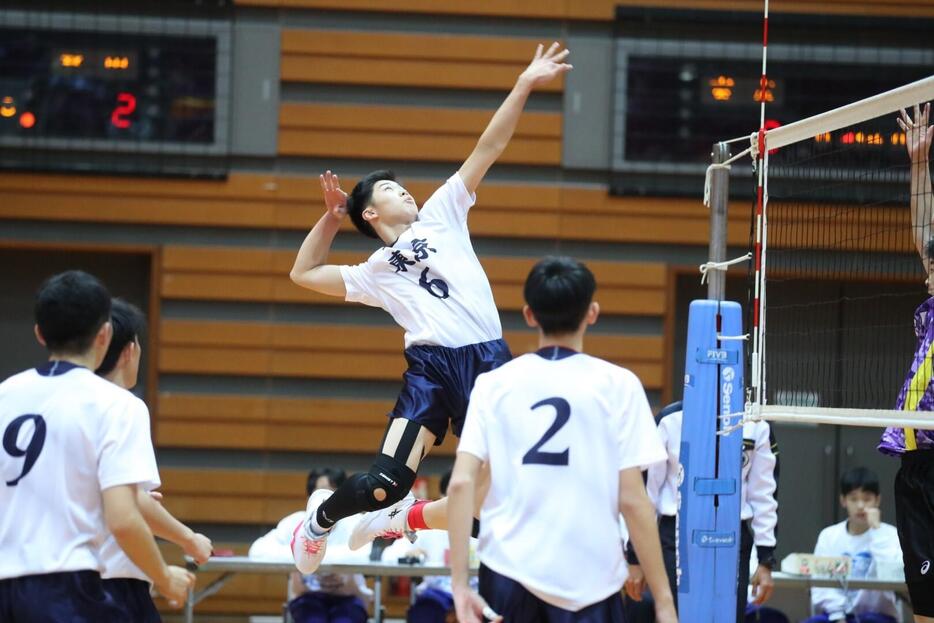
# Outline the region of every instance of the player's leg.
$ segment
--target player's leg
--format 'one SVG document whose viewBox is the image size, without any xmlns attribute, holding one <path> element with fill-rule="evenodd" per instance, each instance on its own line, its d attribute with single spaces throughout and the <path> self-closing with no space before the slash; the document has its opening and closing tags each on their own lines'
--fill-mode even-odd
<svg viewBox="0 0 934 623">
<path fill-rule="evenodd" d="M 394 508 L 398 505 L 411 505 L 415 500 L 409 493 L 414 482 L 419 465 L 435 442 L 435 434 L 415 421 L 402 418 L 392 418 L 387 426 L 380 452 L 369 471 L 351 476 L 335 492 L 320 488 L 309 497 L 305 520 L 296 527 L 292 543 L 293 557 L 299 570 L 304 574 L 313 573 L 323 558 L 326 547 L 326 535 L 338 520 L 363 512 Z"/>
<path fill-rule="evenodd" d="M 903 557 L 905 577 L 916 623 L 934 623 L 934 451 L 920 450 L 906 453 L 895 479 L 894 490 L 896 513 L 896 525 Z"/>
<path fill-rule="evenodd" d="M 441 499 L 426 503 L 422 511 L 425 526 L 411 526 L 415 529 L 432 529 L 447 530 L 448 525 L 447 510 L 447 502 L 448 498 L 445 497 Z M 476 484 L 476 491 L 474 503 L 474 517 L 479 518 L 480 509 L 490 487 L 490 476 L 488 464 L 484 464 L 480 474 L 480 478 Z"/>
</svg>

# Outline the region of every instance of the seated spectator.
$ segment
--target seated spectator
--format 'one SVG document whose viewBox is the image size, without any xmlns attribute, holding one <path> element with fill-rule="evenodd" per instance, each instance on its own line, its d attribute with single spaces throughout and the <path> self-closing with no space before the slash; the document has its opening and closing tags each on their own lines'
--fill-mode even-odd
<svg viewBox="0 0 934 623">
<path fill-rule="evenodd" d="M 367 605 L 373 596 L 362 575 L 318 574 L 303 576 L 296 572 L 290 576 L 288 609 L 295 623 L 365 623 L 368 617 Z M 275 528 L 255 541 L 250 547 L 248 555 L 256 559 L 292 562 L 291 542 L 293 530 L 306 513 L 303 509 L 284 517 Z M 370 556 L 366 548 L 352 552 L 347 545 L 354 522 L 339 522 L 331 534 L 324 564 L 351 563 L 367 563 Z M 321 470 L 312 470 L 309 474 L 306 487 L 306 496 L 318 488 L 336 489 L 346 478 L 345 470 L 326 468 Z"/>
<path fill-rule="evenodd" d="M 896 527 L 880 521 L 880 491 L 878 475 L 866 468 L 860 467 L 845 472 L 840 481 L 840 503 L 847 513 L 847 519 L 822 530 L 818 538 L 814 553 L 819 556 L 848 556 L 852 559 L 850 578 L 862 578 L 874 576 L 877 563 L 889 564 L 896 563 L 902 559 Z M 807 619 L 806 623 L 822 623 L 832 621 L 841 621 L 867 623 L 895 623 L 899 616 L 895 594 L 891 591 L 847 590 L 832 588 L 817 588 L 812 590 L 812 607 L 818 615 Z"/>
</svg>

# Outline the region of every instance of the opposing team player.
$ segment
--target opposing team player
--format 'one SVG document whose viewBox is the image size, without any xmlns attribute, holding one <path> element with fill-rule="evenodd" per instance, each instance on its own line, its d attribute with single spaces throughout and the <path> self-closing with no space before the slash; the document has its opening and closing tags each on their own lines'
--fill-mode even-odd
<svg viewBox="0 0 934 623">
<path fill-rule="evenodd" d="M 155 468 L 148 411 L 138 398 L 91 372 L 100 365 L 111 339 L 111 295 L 97 279 L 84 272 L 70 271 L 51 277 L 40 287 L 35 306 L 36 336 L 49 351 L 49 362 L 15 375 L 0 383 L 0 429 L 2 436 L 0 466 L 0 619 L 6 623 L 56 623 L 62 621 L 126 622 L 125 612 L 103 591 L 99 547 L 108 529 L 120 546 L 171 603 L 183 604 L 194 577 L 183 569 L 166 565 L 137 506 L 137 488 L 154 488 L 160 483 L 151 481 Z"/>
<path fill-rule="evenodd" d="M 539 348 L 479 377 L 473 390 L 448 492 L 452 577 L 458 621 L 469 623 L 499 616 L 510 623 L 594 623 L 623 621 L 621 591 L 627 572 L 618 521 L 622 512 L 655 599 L 657 620 L 666 623 L 677 621 L 672 595 L 664 569 L 654 509 L 645 492 L 640 468 L 666 459 L 642 385 L 633 372 L 582 353 L 585 330 L 598 319 L 599 307 L 592 299 L 596 284 L 593 275 L 583 264 L 569 258 L 546 258 L 534 266 L 525 284 L 525 322 L 539 329 Z M 489 464 L 490 485 L 481 509 L 479 597 L 468 586 L 468 544 L 478 476 L 484 463 Z"/>
<path fill-rule="evenodd" d="M 401 392 L 390 418 L 380 453 L 369 471 L 349 478 L 336 492 L 318 490 L 309 497 L 306 520 L 296 528 L 292 551 L 299 571 L 312 574 L 323 558 L 328 532 L 338 520 L 365 511 L 374 511 L 392 506 L 392 514 L 406 513 L 406 531 L 432 526 L 430 507 L 407 497 L 420 463 L 432 446 L 441 443 L 450 423 L 454 435 L 460 434 L 470 390 L 477 375 L 510 360 L 489 283 L 473 249 L 467 226 L 468 211 L 475 201 L 475 192 L 487 171 L 507 146 L 530 92 L 572 68 L 563 62 L 569 54 L 555 43 L 545 52 L 541 46 L 459 170 L 419 208 L 414 200 L 388 170 L 370 173 L 357 184 L 349 197 L 340 189 L 338 177 L 328 172 L 321 178 L 327 210 L 308 235 L 298 253 L 290 276 L 297 285 L 325 294 L 385 309 L 405 330 L 405 355 L 408 365 Z M 347 213 L 360 231 L 384 244 L 363 263 L 355 266 L 326 265 L 332 241 Z"/>
<path fill-rule="evenodd" d="M 104 569 L 102 575 L 105 590 L 127 614 L 126 620 L 135 623 L 157 623 L 162 620 L 150 595 L 150 580 L 128 557 L 113 536 L 109 535 L 100 550 Z M 112 338 L 107 351 L 96 373 L 120 387 L 129 390 L 136 386 L 142 350 L 141 339 L 145 322 L 142 312 L 131 304 L 118 298 L 113 298 L 111 312 Z M 155 535 L 178 545 L 199 564 L 204 562 L 211 556 L 211 541 L 203 535 L 196 533 L 176 519 L 142 487 L 137 489 L 137 500 L 141 514 Z M 158 481 L 158 473 L 154 473 L 149 480 Z"/>
</svg>

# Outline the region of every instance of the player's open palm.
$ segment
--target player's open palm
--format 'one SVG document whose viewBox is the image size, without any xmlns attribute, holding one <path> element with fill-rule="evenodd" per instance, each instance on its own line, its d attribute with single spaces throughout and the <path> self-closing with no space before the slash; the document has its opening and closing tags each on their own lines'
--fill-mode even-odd
<svg viewBox="0 0 934 623">
<path fill-rule="evenodd" d="M 189 588 L 193 586 L 195 581 L 194 575 L 185 569 L 177 566 L 170 566 L 167 569 L 166 579 L 156 587 L 161 595 L 166 599 L 171 607 L 176 608 L 180 607 L 186 602 Z"/>
<path fill-rule="evenodd" d="M 321 185 L 327 211 L 334 217 L 338 219 L 343 219 L 347 212 L 346 206 L 348 194 L 341 189 L 339 179 L 337 175 L 328 170 L 320 178 Z"/>
<path fill-rule="evenodd" d="M 469 589 L 461 590 L 455 589 L 454 594 L 455 607 L 457 615 L 457 619 L 459 623 L 481 623 L 485 620 L 484 616 L 493 621 L 501 621 L 504 619 L 500 616 L 490 617 L 492 611 L 486 603 L 484 599 L 478 595 L 475 591 Z"/>
<path fill-rule="evenodd" d="M 910 156 L 913 161 L 927 160 L 934 135 L 934 125 L 929 125 L 930 119 L 930 103 L 927 103 L 922 111 L 919 105 L 914 105 L 914 119 L 910 117 L 905 110 L 901 110 L 901 116 L 897 120 L 898 124 L 906 134 L 906 145 Z"/>
<path fill-rule="evenodd" d="M 564 62 L 570 53 L 568 49 L 561 49 L 559 42 L 555 42 L 544 52 L 543 44 L 539 44 L 533 59 L 520 78 L 528 81 L 534 88 L 545 84 L 572 69 L 572 65 Z"/>
</svg>

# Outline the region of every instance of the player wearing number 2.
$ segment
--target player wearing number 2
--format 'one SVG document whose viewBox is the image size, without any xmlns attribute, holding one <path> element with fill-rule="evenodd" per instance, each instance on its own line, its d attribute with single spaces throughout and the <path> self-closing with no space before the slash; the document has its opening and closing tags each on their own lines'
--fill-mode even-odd
<svg viewBox="0 0 934 623">
<path fill-rule="evenodd" d="M 473 390 L 448 492 L 452 579 L 458 621 L 469 623 L 500 616 L 509 623 L 622 623 L 621 591 L 627 572 L 618 522 L 621 512 L 655 598 L 657 622 L 675 623 L 677 618 L 662 558 L 654 510 L 643 485 L 640 468 L 667 459 L 643 387 L 633 372 L 582 353 L 585 329 L 596 322 L 600 307 L 591 300 L 597 284 L 585 265 L 570 258 L 546 258 L 534 266 L 526 281 L 524 317 L 530 326 L 539 328 L 539 350 L 519 357 L 480 377 Z M 479 596 L 469 588 L 467 544 L 476 496 L 476 483 L 483 463 L 489 465 L 489 490 L 482 502 L 479 542 Z"/>
<path fill-rule="evenodd" d="M 457 172 L 423 204 L 422 210 L 389 171 L 376 171 L 364 177 L 347 197 L 329 170 L 321 179 L 327 210 L 308 235 L 298 253 L 290 278 L 297 284 L 311 290 L 384 309 L 405 329 L 405 356 L 408 364 L 400 396 L 392 411 L 380 453 L 369 471 L 350 477 L 337 491 L 318 490 L 309 497 L 306 520 L 296 527 L 292 547 L 297 567 L 305 574 L 314 572 L 323 557 L 328 532 L 338 520 L 365 511 L 385 511 L 371 516 L 351 540 L 351 547 L 358 547 L 377 534 L 387 534 L 380 520 L 398 517 L 406 519 L 398 532 L 444 526 L 445 508 L 439 509 L 439 521 L 431 522 L 431 511 L 408 495 L 420 463 L 432 446 L 441 443 L 450 423 L 453 433 L 458 436 L 463 424 L 469 393 L 477 376 L 510 360 L 489 282 L 472 247 L 466 220 L 481 180 L 509 142 L 530 92 L 572 68 L 563 62 L 569 53 L 556 43 L 546 51 L 541 47 L 479 139 L 476 147 Z M 361 232 L 384 244 L 359 266 L 339 266 L 325 264 L 333 239 L 347 213 Z"/>
<path fill-rule="evenodd" d="M 98 280 L 85 272 L 69 271 L 52 277 L 41 286 L 35 303 L 36 336 L 49 352 L 49 362 L 7 378 L 0 386 L 0 586 L 0 621 L 7 623 L 56 623 L 62 621 L 93 621 L 97 623 L 125 623 L 128 619 L 121 606 L 105 593 L 100 574 L 103 568 L 100 547 L 109 530 L 125 553 L 170 602 L 183 603 L 194 578 L 186 570 L 166 565 L 137 504 L 137 487 L 156 488 L 159 484 L 150 434 L 148 410 L 141 400 L 92 372 L 102 363 L 111 339 L 111 296 Z"/>
</svg>

